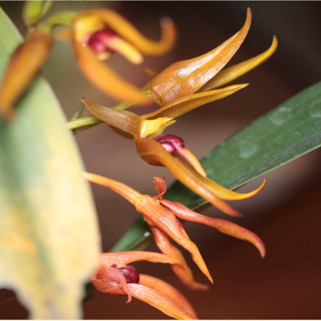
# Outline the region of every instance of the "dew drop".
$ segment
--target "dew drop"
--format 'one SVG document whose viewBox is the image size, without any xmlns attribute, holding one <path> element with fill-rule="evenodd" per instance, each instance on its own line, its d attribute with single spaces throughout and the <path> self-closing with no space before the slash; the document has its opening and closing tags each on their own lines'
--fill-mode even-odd
<svg viewBox="0 0 321 321">
<path fill-rule="evenodd" d="M 321 103 L 319 102 L 314 102 L 308 109 L 308 111 L 310 115 L 311 116 L 315 118 L 320 118 L 321 116 Z"/>
<path fill-rule="evenodd" d="M 241 158 L 248 158 L 255 153 L 258 147 L 257 145 L 251 142 L 247 141 L 241 141 L 239 146 L 240 150 L 240 154 L 239 154 Z"/>
<path fill-rule="evenodd" d="M 278 111 L 273 112 L 271 116 L 269 118 L 272 123 L 276 125 L 280 125 L 284 123 L 290 116 L 291 109 L 290 109 L 286 107 L 282 107 L 277 110 Z"/>
</svg>

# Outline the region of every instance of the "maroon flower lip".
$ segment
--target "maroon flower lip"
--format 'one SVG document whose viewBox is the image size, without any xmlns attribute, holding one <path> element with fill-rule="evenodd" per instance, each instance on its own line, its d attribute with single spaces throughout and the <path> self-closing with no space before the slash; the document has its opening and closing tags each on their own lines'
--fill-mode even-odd
<svg viewBox="0 0 321 321">
<path fill-rule="evenodd" d="M 105 29 L 96 32 L 90 36 L 87 43 L 90 47 L 95 53 L 100 53 L 108 50 L 109 51 L 113 52 L 113 51 L 108 45 L 108 40 L 115 36 L 115 33 L 110 30 Z"/>
<path fill-rule="evenodd" d="M 185 144 L 182 138 L 179 137 L 175 135 L 161 135 L 154 138 L 157 141 L 165 148 L 167 152 L 172 153 L 176 151 L 176 152 L 184 148 Z"/>
<path fill-rule="evenodd" d="M 116 264 L 113 264 L 111 267 L 115 268 L 123 274 L 126 280 L 126 283 L 138 283 L 140 278 L 139 272 L 138 272 L 136 268 L 135 269 L 132 265 L 128 265 L 124 267 L 119 268 L 118 269 Z"/>
</svg>

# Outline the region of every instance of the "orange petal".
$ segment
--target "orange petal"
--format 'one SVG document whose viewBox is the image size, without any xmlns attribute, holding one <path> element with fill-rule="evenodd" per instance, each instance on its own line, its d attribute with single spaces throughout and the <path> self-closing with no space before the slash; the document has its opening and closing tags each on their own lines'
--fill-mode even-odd
<svg viewBox="0 0 321 321">
<path fill-rule="evenodd" d="M 114 51 L 118 53 L 134 64 L 139 64 L 143 62 L 143 57 L 139 51 L 132 45 L 126 41 L 119 37 L 115 36 L 108 40 L 108 45 L 111 50 Z"/>
<path fill-rule="evenodd" d="M 150 138 L 140 138 L 135 141 L 137 152 L 146 162 L 153 164 L 161 163 L 164 166 L 180 181 L 190 189 L 225 213 L 234 216 L 240 216 L 240 214 L 217 196 L 215 191 L 207 183 L 212 181 L 199 175 L 187 162 L 183 163 L 176 159 L 161 146 L 162 145 Z"/>
<path fill-rule="evenodd" d="M 89 181 L 96 184 L 104 186 L 112 190 L 117 193 L 123 197 L 132 204 L 135 205 L 142 196 L 143 195 L 139 193 L 135 190 L 126 185 L 119 182 L 100 175 L 95 174 L 86 172 L 84 172 L 84 177 Z"/>
<path fill-rule="evenodd" d="M 250 71 L 264 62 L 276 51 L 278 43 L 276 36 L 274 36 L 272 43 L 269 49 L 259 55 L 238 64 L 230 67 L 223 70 L 217 75 L 208 82 L 200 89 L 201 91 L 210 90 L 226 84 L 241 76 L 246 73 Z"/>
<path fill-rule="evenodd" d="M 262 257 L 266 256 L 265 255 L 265 247 L 263 241 L 254 233 L 238 225 L 228 221 L 209 217 L 196 213 L 180 203 L 176 202 L 172 202 L 168 200 L 160 200 L 161 204 L 175 213 L 175 215 L 182 219 L 203 224 L 207 225 L 216 229 L 223 233 L 234 237 L 243 240 L 245 240 L 253 244 L 259 251 Z"/>
<path fill-rule="evenodd" d="M 165 314 L 177 319 L 184 320 L 191 320 L 195 318 L 195 317 L 183 309 L 178 305 L 172 301 L 156 291 L 146 286 L 140 284 L 130 283 L 127 285 L 132 296 L 140 300 L 145 302 L 161 311 Z M 122 290 L 118 288 L 108 293 L 117 294 L 126 294 Z"/>
<path fill-rule="evenodd" d="M 172 212 L 166 209 L 159 204 L 159 201 L 149 196 L 144 196 L 137 202 L 136 206 L 136 210 L 140 213 L 144 215 L 145 220 L 150 227 L 156 227 L 160 229 L 188 251 L 189 251 L 192 256 L 193 261 L 195 262 L 204 275 L 206 275 L 211 282 L 213 282 L 212 278 L 202 257 L 197 246 L 190 240 L 175 216 Z"/>
<path fill-rule="evenodd" d="M 11 107 L 21 95 L 31 82 L 45 62 L 46 61 L 52 46 L 52 38 L 48 35 L 39 31 L 33 31 L 27 38 L 15 51 L 11 57 L 5 74 L 3 80 L 0 91 L 0 111 L 7 120 L 14 118 L 14 111 Z"/>
<path fill-rule="evenodd" d="M 141 53 L 149 55 L 160 55 L 168 51 L 172 47 L 176 37 L 176 30 L 173 21 L 169 18 L 163 18 L 161 21 L 161 27 L 162 35 L 160 40 L 156 41 L 150 40 L 146 38 L 131 24 L 125 19 L 121 16 L 115 12 L 107 9 L 93 10 L 101 20 L 104 21 L 106 25 L 118 34 L 118 35 L 126 40 L 136 47 Z"/>
<path fill-rule="evenodd" d="M 185 164 L 181 162 L 182 166 L 189 172 L 193 175 L 196 176 L 197 180 L 201 182 L 203 186 L 206 186 L 213 193 L 219 198 L 223 200 L 231 200 L 229 201 L 242 200 L 247 199 L 253 197 L 262 191 L 263 189 L 266 185 L 266 181 L 264 180 L 260 186 L 256 189 L 250 192 L 246 193 L 241 193 L 235 192 L 224 187 L 218 184 L 206 177 L 204 177 L 200 175 L 187 163 Z"/>
<path fill-rule="evenodd" d="M 146 286 L 154 290 L 163 295 L 178 305 L 184 310 L 188 312 L 189 314 L 193 316 L 193 319 L 197 319 L 197 317 L 196 313 L 194 309 L 187 299 L 176 289 L 173 286 L 162 280 L 151 276 L 150 275 L 140 274 L 140 279 L 139 284 Z"/>
<path fill-rule="evenodd" d="M 118 252 L 102 253 L 100 257 L 100 263 L 109 266 L 110 266 L 116 263 L 117 267 L 127 265 L 133 262 L 140 261 L 146 261 L 156 263 L 164 263 L 177 264 L 180 262 L 176 259 L 160 253 L 144 251 L 126 251 L 124 252 Z"/>
<path fill-rule="evenodd" d="M 168 256 L 176 258 L 181 264 L 170 264 L 173 271 L 178 277 L 184 285 L 191 289 L 196 290 L 207 290 L 208 286 L 200 283 L 195 280 L 192 272 L 184 258 L 184 257 L 180 250 L 171 243 L 166 233 L 158 228 L 150 226 L 152 232 L 156 243 L 158 247 L 162 252 Z"/>
<path fill-rule="evenodd" d="M 185 147 L 181 149 L 177 152 L 202 176 L 206 177 L 207 176 L 205 171 L 196 157 L 190 150 Z"/>
<path fill-rule="evenodd" d="M 151 99 L 138 88 L 122 79 L 102 62 L 98 60 L 93 51 L 89 47 L 84 47 L 79 43 L 73 39 L 73 46 L 75 51 L 78 64 L 80 68 L 85 75 L 91 82 L 95 86 L 116 100 L 128 102 L 132 104 L 147 104 L 151 102 Z"/>
<path fill-rule="evenodd" d="M 160 105 L 164 105 L 172 101 L 181 97 L 187 96 L 195 92 L 216 75 L 234 55 L 244 40 L 251 24 L 251 11 L 248 9 L 245 23 L 241 30 L 215 49 L 201 56 L 191 59 L 174 63 L 163 71 L 150 82 L 150 88 Z"/>
<path fill-rule="evenodd" d="M 242 84 L 238 85 L 234 85 L 224 88 L 206 92 L 198 93 L 193 94 L 179 98 L 152 112 L 143 116 L 145 118 L 149 119 L 153 119 L 157 117 L 161 117 L 165 116 L 167 117 L 176 118 L 196 108 L 211 102 L 221 99 L 230 95 L 241 89 L 245 88 L 249 84 Z"/>
</svg>

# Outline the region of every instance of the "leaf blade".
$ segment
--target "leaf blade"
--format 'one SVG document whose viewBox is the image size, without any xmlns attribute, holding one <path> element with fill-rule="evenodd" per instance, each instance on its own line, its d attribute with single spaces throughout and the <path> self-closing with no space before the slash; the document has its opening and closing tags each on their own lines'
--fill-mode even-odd
<svg viewBox="0 0 321 321">
<path fill-rule="evenodd" d="M 255 121 L 244 129 L 232 136 L 208 153 L 200 162 L 207 173 L 209 178 L 230 189 L 234 189 L 259 176 L 309 152 L 321 146 L 321 81 L 304 90 L 286 101 L 278 107 Z M 126 250 L 139 247 L 141 249 L 147 242 L 146 238 L 151 236 L 146 225 L 140 217 L 111 250 L 115 251 Z M 176 181 L 167 191 L 164 197 L 172 201 L 180 202 L 193 209 L 207 203 L 198 196 Z"/>
<path fill-rule="evenodd" d="M 13 123 L 7 123 L 0 118 L 0 218 L 2 223 L 0 227 L 0 285 L 12 288 L 17 291 L 18 297 L 31 310 L 31 317 L 43 319 L 54 318 L 78 319 L 81 315 L 80 308 L 84 282 L 89 279 L 98 259 L 100 245 L 94 207 L 91 198 L 89 187 L 82 176 L 82 165 L 71 135 L 65 125 L 65 119 L 61 112 L 59 104 L 46 81 L 38 76 L 26 93 L 17 104 L 18 114 Z M 2 78 L 9 56 L 22 39 L 4 12 L 0 9 L 0 78 Z"/>
</svg>

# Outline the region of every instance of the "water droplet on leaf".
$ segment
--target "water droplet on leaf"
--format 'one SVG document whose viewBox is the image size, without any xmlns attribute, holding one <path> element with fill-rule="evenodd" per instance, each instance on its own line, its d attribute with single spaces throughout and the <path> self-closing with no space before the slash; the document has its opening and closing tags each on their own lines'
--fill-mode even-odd
<svg viewBox="0 0 321 321">
<path fill-rule="evenodd" d="M 280 125 L 284 123 L 285 121 L 289 119 L 290 115 L 291 109 L 290 109 L 286 107 L 282 107 L 280 108 L 274 112 L 272 114 L 269 118 L 272 123 L 276 125 Z"/>
<path fill-rule="evenodd" d="M 247 158 L 254 154 L 256 151 L 258 147 L 257 145 L 251 142 L 247 141 L 241 141 L 239 146 L 240 150 L 240 154 L 239 154 L 241 158 Z"/>
<path fill-rule="evenodd" d="M 308 109 L 309 113 L 312 117 L 319 118 L 321 117 L 321 102 L 314 102 Z"/>
</svg>

